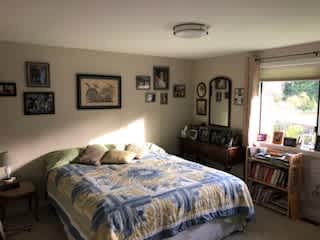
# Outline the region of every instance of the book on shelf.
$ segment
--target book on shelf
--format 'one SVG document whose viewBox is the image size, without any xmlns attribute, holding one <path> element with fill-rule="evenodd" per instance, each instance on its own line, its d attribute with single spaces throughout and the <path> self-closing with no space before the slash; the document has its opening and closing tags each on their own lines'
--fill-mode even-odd
<svg viewBox="0 0 320 240">
<path fill-rule="evenodd" d="M 278 190 L 256 183 L 255 183 L 250 186 L 250 190 L 252 197 L 255 202 L 272 205 L 283 210 L 287 210 L 288 208 L 288 199 L 286 195 Z"/>
<path fill-rule="evenodd" d="M 278 166 L 287 167 L 289 166 L 289 158 L 292 156 L 289 154 L 284 154 L 280 156 L 275 156 L 270 154 L 262 153 L 258 153 L 254 155 L 254 158 L 270 162 L 271 163 Z"/>
<path fill-rule="evenodd" d="M 287 171 L 282 170 L 271 167 L 265 166 L 263 164 L 255 163 L 251 163 L 251 168 L 249 172 L 249 177 L 253 178 L 253 179 L 261 181 L 266 183 L 269 184 L 284 188 L 286 188 L 287 184 L 287 178 L 288 174 Z"/>
</svg>

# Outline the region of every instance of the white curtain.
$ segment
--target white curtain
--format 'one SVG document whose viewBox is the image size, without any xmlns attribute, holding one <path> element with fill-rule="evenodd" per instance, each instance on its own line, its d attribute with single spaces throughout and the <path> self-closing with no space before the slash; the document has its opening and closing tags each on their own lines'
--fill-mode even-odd
<svg viewBox="0 0 320 240">
<path fill-rule="evenodd" d="M 249 145 L 254 144 L 257 135 L 259 131 L 259 126 L 260 104 L 259 92 L 260 74 L 260 62 L 255 60 L 254 56 L 248 58 L 248 78 L 247 87 L 248 91 L 247 96 L 247 105 L 245 109 L 246 118 L 244 122 L 244 144 Z"/>
</svg>

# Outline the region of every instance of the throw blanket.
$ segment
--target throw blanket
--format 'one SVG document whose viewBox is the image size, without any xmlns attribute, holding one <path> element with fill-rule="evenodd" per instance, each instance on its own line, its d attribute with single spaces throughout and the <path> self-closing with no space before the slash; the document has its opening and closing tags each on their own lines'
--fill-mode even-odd
<svg viewBox="0 0 320 240">
<path fill-rule="evenodd" d="M 164 153 L 151 153 L 142 159 L 129 164 L 117 165 L 103 165 L 99 167 L 76 164 L 71 164 L 49 171 L 48 184 L 54 186 L 56 190 L 71 202 L 74 209 L 78 214 L 89 219 L 90 227 L 95 239 L 118 240 L 138 240 L 146 239 L 153 240 L 172 236 L 193 225 L 205 223 L 217 219 L 241 216 L 250 221 L 254 215 L 254 209 L 251 197 L 246 185 L 242 180 L 227 173 L 217 170 Z"/>
</svg>

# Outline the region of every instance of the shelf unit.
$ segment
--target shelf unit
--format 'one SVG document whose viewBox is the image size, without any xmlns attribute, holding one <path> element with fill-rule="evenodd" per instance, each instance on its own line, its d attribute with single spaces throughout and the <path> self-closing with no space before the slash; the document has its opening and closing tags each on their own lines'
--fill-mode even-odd
<svg viewBox="0 0 320 240">
<path fill-rule="evenodd" d="M 288 216 L 290 218 L 295 220 L 299 218 L 300 198 L 300 192 L 302 180 L 303 166 L 303 153 L 291 154 L 288 158 L 288 166 L 281 165 L 271 161 L 262 159 L 255 158 L 254 156 L 250 156 L 250 147 L 248 147 L 246 151 L 245 172 L 245 180 L 247 183 L 250 191 L 252 194 L 254 187 L 258 185 L 260 192 L 266 189 L 265 194 L 267 190 L 272 189 L 272 193 L 280 194 L 287 199 L 287 209 L 282 208 L 274 204 L 269 200 L 264 201 L 260 201 L 254 200 L 256 204 L 267 208 Z M 249 174 L 252 168 L 252 164 L 254 164 L 265 167 L 263 171 L 270 171 L 268 169 L 278 169 L 285 173 L 286 178 L 284 181 L 287 183 L 285 187 L 270 183 L 265 181 L 261 179 L 257 179 Z M 272 148 L 267 149 L 274 151 Z"/>
</svg>

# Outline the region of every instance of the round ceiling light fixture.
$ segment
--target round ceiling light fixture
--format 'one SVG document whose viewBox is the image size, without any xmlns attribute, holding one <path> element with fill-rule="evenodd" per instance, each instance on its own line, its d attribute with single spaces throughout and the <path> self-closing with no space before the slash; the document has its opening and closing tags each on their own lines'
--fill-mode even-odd
<svg viewBox="0 0 320 240">
<path fill-rule="evenodd" d="M 174 26 L 173 29 L 173 34 L 178 37 L 185 38 L 200 38 L 200 37 L 208 35 L 209 25 L 198 23 L 182 23 L 184 24 L 179 24 Z"/>
</svg>

